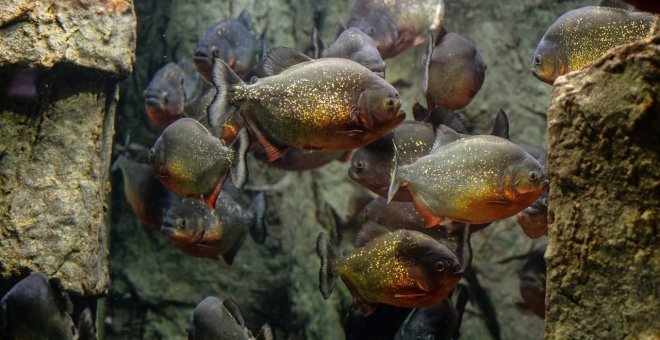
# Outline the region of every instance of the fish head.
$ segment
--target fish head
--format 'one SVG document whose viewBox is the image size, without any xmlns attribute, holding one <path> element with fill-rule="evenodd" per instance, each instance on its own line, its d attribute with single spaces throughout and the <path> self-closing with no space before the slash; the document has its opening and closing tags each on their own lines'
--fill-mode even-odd
<svg viewBox="0 0 660 340">
<path fill-rule="evenodd" d="M 385 73 L 386 65 L 377 49 L 365 47 L 359 50 L 352 54 L 351 59 L 367 68 L 383 79 L 385 78 Z"/>
<path fill-rule="evenodd" d="M 542 165 L 535 159 L 531 156 L 527 155 L 523 160 L 509 166 L 505 171 L 503 178 L 503 191 L 505 196 L 512 202 L 520 203 L 526 206 L 531 204 L 548 190 L 549 181 Z"/>
<path fill-rule="evenodd" d="M 165 139 L 162 134 L 157 140 L 154 145 L 149 151 L 149 162 L 151 165 L 155 175 L 160 178 L 167 177 L 166 160 L 166 146 Z"/>
<path fill-rule="evenodd" d="M 186 100 L 184 89 L 184 74 L 182 69 L 174 63 L 168 63 L 155 74 L 147 88 L 143 93 L 145 104 L 145 109 L 151 122 L 159 126 L 165 127 L 182 116 Z"/>
<path fill-rule="evenodd" d="M 209 206 L 198 200 L 190 198 L 184 198 L 180 203 L 173 206 L 164 213 L 163 218 L 163 224 L 160 231 L 173 242 L 177 244 L 192 244 L 200 242 L 203 238 L 213 219 L 213 212 Z"/>
<path fill-rule="evenodd" d="M 226 62 L 234 71 L 240 77 L 244 77 L 256 66 L 261 47 L 260 41 L 250 34 L 249 30 L 242 21 L 230 18 L 226 18 L 218 22 L 209 28 L 205 34 L 199 40 L 194 53 L 193 59 L 198 70 L 206 80 L 212 81 L 211 73 L 213 60 L 219 58 Z"/>
<path fill-rule="evenodd" d="M 392 164 L 393 151 L 379 148 L 370 145 L 356 149 L 351 160 L 351 165 L 348 171 L 349 177 L 356 182 L 369 189 L 376 192 L 383 191 L 386 193 L 389 186 L 390 171 Z"/>
<path fill-rule="evenodd" d="M 463 275 L 463 269 L 456 255 L 446 246 L 431 237 L 415 231 L 406 231 L 414 235 L 414 241 L 409 243 L 407 247 L 411 247 L 408 251 L 414 260 L 412 261 L 414 268 L 410 272 L 414 273 L 413 278 L 421 289 L 431 292 L 442 292 L 441 294 L 449 293 L 455 286 Z"/>
<path fill-rule="evenodd" d="M 376 43 L 377 48 L 383 58 L 392 57 L 398 53 L 397 51 L 399 38 L 398 29 L 397 25 L 389 18 L 384 14 L 378 11 L 375 11 L 356 17 L 348 23 L 347 27 L 355 27 L 370 36 Z"/>
<path fill-rule="evenodd" d="M 362 92 L 358 100 L 358 116 L 362 127 L 367 131 L 378 133 L 390 130 L 404 120 L 406 115 L 405 111 L 401 107 L 401 103 L 399 94 L 393 86 L 381 78 L 374 75 L 366 87 Z"/>
<path fill-rule="evenodd" d="M 535 51 L 533 56 L 531 72 L 538 79 L 552 85 L 557 77 L 566 73 L 567 73 L 567 64 L 560 48 L 555 44 L 544 39 L 542 39 Z"/>
</svg>

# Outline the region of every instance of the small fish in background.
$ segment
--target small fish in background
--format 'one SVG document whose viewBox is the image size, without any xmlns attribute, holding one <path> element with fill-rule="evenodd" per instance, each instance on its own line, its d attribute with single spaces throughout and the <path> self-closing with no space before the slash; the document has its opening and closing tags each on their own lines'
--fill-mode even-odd
<svg viewBox="0 0 660 340">
<path fill-rule="evenodd" d="M 336 26 L 337 35 L 336 40 L 325 49 L 318 30 L 314 28 L 312 34 L 312 40 L 315 58 L 342 58 L 352 60 L 364 66 L 382 78 L 385 78 L 385 73 L 386 65 L 381 56 L 377 48 L 375 40 L 365 33 L 354 27 L 346 28 L 338 22 Z"/>
<path fill-rule="evenodd" d="M 198 71 L 207 82 L 212 82 L 212 70 L 214 59 L 219 58 L 229 65 L 238 76 L 244 79 L 248 79 L 254 74 L 255 70 L 258 66 L 264 52 L 265 36 L 267 30 L 266 26 L 259 39 L 250 32 L 252 28 L 252 21 L 249 12 L 243 10 L 236 19 L 227 17 L 221 20 L 210 27 L 200 39 L 195 50 L 193 59 Z"/>
<path fill-rule="evenodd" d="M 412 311 L 412 309 L 387 305 L 380 305 L 370 316 L 364 316 L 361 312 L 357 304 L 352 303 L 343 322 L 345 336 L 345 340 L 373 340 L 392 339 L 401 325 Z"/>
<path fill-rule="evenodd" d="M 356 239 L 356 249 L 343 257 L 338 257 L 335 253 L 334 248 L 324 233 L 320 233 L 317 243 L 317 253 L 321 259 L 321 267 L 319 273 L 319 288 L 324 297 L 328 298 L 334 287 L 336 276 L 341 277 L 364 316 L 371 315 L 379 303 L 408 308 L 425 307 L 439 302 L 452 291 L 461 277 L 462 269 L 458 259 L 452 251 L 434 239 L 420 232 L 408 230 L 398 230 L 390 232 L 374 223 L 369 223 L 363 227 Z"/>
<path fill-rule="evenodd" d="M 288 146 L 308 150 L 336 151 L 353 149 L 368 144 L 389 131 L 405 119 L 405 113 L 401 108 L 398 92 L 393 86 L 364 67 L 351 60 L 335 58 L 312 59 L 290 48 L 279 47 L 270 50 L 265 59 L 264 68 L 271 76 L 260 79 L 252 84 L 246 84 L 235 74 L 227 64 L 220 60 L 214 65 L 214 83 L 218 89 L 218 96 L 209 111 L 209 120 L 213 127 L 221 126 L 241 109 L 241 114 L 267 154 L 270 162 L 282 157 L 283 150 Z"/>
<path fill-rule="evenodd" d="M 257 195 L 247 210 L 242 207 L 228 194 L 223 191 L 219 195 L 214 209 L 200 201 L 189 198 L 182 199 L 181 203 L 170 208 L 164 215 L 161 231 L 172 243 L 176 247 L 184 253 L 193 257 L 212 258 L 222 258 L 228 265 L 232 264 L 234 258 L 243 244 L 248 232 L 256 243 L 262 244 L 266 237 L 266 227 L 263 220 L 266 207 L 265 198 L 263 193 Z"/>
<path fill-rule="evenodd" d="M 170 62 L 158 70 L 153 76 L 151 81 L 143 93 L 147 115 L 151 123 L 160 127 L 166 127 L 176 120 L 182 117 L 186 100 L 184 89 L 184 79 L 185 75 L 183 71 L 177 64 Z"/>
<path fill-rule="evenodd" d="M 255 337 L 248 328 L 236 302 L 230 297 L 224 300 L 213 296 L 209 296 L 204 299 L 196 306 L 192 316 L 186 329 L 189 340 L 272 340 L 273 336 L 272 330 L 268 324 L 264 324 L 261 328 L 259 334 Z"/>
<path fill-rule="evenodd" d="M 351 154 L 351 151 L 311 151 L 294 148 L 287 148 L 279 159 L 278 159 L 269 163 L 267 155 L 263 148 L 259 147 L 253 154 L 256 159 L 266 162 L 271 166 L 288 171 L 303 171 L 315 169 L 323 166 L 335 160 L 345 161 Z"/>
<path fill-rule="evenodd" d="M 167 209 L 178 201 L 178 198 L 168 191 L 156 177 L 150 164 L 135 162 L 124 155 L 120 155 L 113 164 L 111 168 L 112 171 L 121 170 L 124 183 L 123 188 L 126 199 L 134 213 L 142 223 L 150 229 L 159 230 L 162 224 L 162 215 Z"/>
<path fill-rule="evenodd" d="M 519 272 L 520 282 L 520 293 L 525 303 L 516 304 L 521 311 L 529 310 L 540 318 L 545 319 L 545 304 L 546 282 L 546 263 L 544 257 L 545 252 L 547 248 L 547 244 L 542 244 L 527 255 L 527 260 Z"/>
<path fill-rule="evenodd" d="M 451 110 L 458 110 L 468 105 L 480 89 L 484 81 L 486 66 L 474 44 L 455 32 L 447 33 L 443 26 L 435 42 L 432 35 L 428 35 L 427 42 L 423 83 L 422 87 L 425 93 L 429 110 L 439 107 Z"/>
<path fill-rule="evenodd" d="M 557 77 L 582 68 L 598 59 L 608 50 L 614 47 L 636 41 L 649 36 L 653 23 L 653 14 L 631 10 L 629 5 L 619 1 L 605 0 L 598 6 L 588 6 L 569 11 L 557 19 L 547 30 L 536 48 L 532 61 L 532 74 L 540 80 L 552 85 Z"/>
<path fill-rule="evenodd" d="M 526 208 L 546 191 L 548 180 L 540 163 L 517 145 L 501 137 L 485 135 L 463 136 L 442 124 L 436 131 L 436 139 L 432 152 L 409 165 L 402 164 L 396 148 L 390 188 L 388 192 L 388 203 L 402 184 L 407 185 L 417 209 L 428 227 L 436 226 L 445 219 L 472 224 L 485 224 L 512 216 Z M 460 162 L 452 161 L 459 158 Z"/>
<path fill-rule="evenodd" d="M 417 1 L 401 0 L 388 1 L 370 0 L 357 0 L 349 16 L 347 27 L 355 27 L 368 34 L 376 41 L 378 49 L 383 59 L 392 58 L 410 47 L 421 44 L 425 41 L 425 37 L 429 32 L 437 30 L 440 26 L 444 15 L 444 0 L 421 0 Z"/>
<path fill-rule="evenodd" d="M 90 310 L 86 308 L 81 314 L 78 329 L 72 320 L 73 306 L 69 297 L 58 278 L 49 278 L 41 273 L 34 273 L 19 281 L 0 301 L 0 338 L 8 340 L 18 340 L 22 339 L 39 340 L 55 339 L 70 340 L 96 340 L 96 332 L 93 324 Z"/>
<path fill-rule="evenodd" d="M 467 287 L 459 284 L 452 295 L 456 297 L 455 302 L 449 297 L 445 298 L 438 304 L 428 307 L 416 309 L 409 317 L 405 324 L 401 328 L 394 338 L 396 340 L 411 340 L 428 339 L 443 340 L 456 339 L 460 338 L 459 331 L 465 306 L 469 298 Z"/>
<path fill-rule="evenodd" d="M 249 139 L 245 130 L 239 134 L 235 143 L 230 147 L 226 147 L 223 141 L 211 135 L 207 129 L 194 119 L 188 118 L 182 118 L 173 123 L 165 129 L 150 151 L 150 162 L 157 177 L 164 186 L 179 197 L 203 197 L 210 207 L 214 207 L 216 198 L 222 187 L 228 173 L 231 173 L 232 181 L 237 188 L 242 188 L 247 180 L 247 170 L 245 158 L 245 154 L 249 145 Z"/>
<path fill-rule="evenodd" d="M 548 216 L 547 193 L 546 193 L 528 207 L 516 215 L 517 222 L 527 236 L 533 239 L 536 239 L 548 234 Z"/>
</svg>

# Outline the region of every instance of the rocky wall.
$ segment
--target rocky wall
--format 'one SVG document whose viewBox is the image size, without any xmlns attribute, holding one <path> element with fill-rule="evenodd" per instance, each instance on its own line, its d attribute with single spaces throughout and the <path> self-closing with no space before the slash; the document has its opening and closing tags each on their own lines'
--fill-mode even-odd
<svg viewBox="0 0 660 340">
<path fill-rule="evenodd" d="M 105 219 L 106 195 L 109 189 L 108 177 L 119 79 L 131 72 L 135 46 L 135 18 L 132 1 L 15 1 L 4 3 L 0 9 L 0 134 L 0 291 L 4 291 L 19 279 L 34 271 L 61 278 L 65 289 L 77 296 L 97 297 L 106 293 L 109 285 L 108 255 Z"/>
<path fill-rule="evenodd" d="M 660 35 L 656 37 L 614 49 L 586 69 L 559 78 L 555 84 L 548 116 L 548 146 L 551 187 L 549 198 L 549 246 L 546 256 L 548 270 L 546 339 L 589 338 L 633 339 L 654 339 L 660 337 L 660 307 L 658 289 L 660 261 L 658 230 L 660 221 Z"/>
</svg>

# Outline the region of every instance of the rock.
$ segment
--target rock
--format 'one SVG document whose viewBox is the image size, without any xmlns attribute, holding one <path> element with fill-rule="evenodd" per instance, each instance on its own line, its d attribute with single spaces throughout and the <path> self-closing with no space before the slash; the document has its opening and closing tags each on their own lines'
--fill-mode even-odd
<svg viewBox="0 0 660 340">
<path fill-rule="evenodd" d="M 115 110 L 118 99 L 118 79 L 132 71 L 135 43 L 135 18 L 132 2 L 120 0 L 103 2 L 78 0 L 66 2 L 50 1 L 14 1 L 3 5 L 0 15 L 0 100 L 3 104 L 0 110 L 0 284 L 0 292 L 6 291 L 12 283 L 34 271 L 60 278 L 65 289 L 78 298 L 98 297 L 106 292 L 109 285 L 108 256 L 105 220 L 106 193 L 109 189 L 108 174 L 114 127 Z"/>
<path fill-rule="evenodd" d="M 0 14 L 0 53 L 0 68 L 10 65 L 18 65 L 31 68 L 50 68 L 59 63 L 65 63 L 107 72 L 115 75 L 126 76 L 132 71 L 136 39 L 136 21 L 132 0 L 114 0 L 108 1 L 86 0 L 59 1 L 55 0 L 36 1 L 26 0 L 18 0 L 5 3 Z"/>
<path fill-rule="evenodd" d="M 559 78 L 554 87 L 548 118 L 548 157 L 551 186 L 549 197 L 549 247 L 546 256 L 548 272 L 546 331 L 546 339 L 585 338 L 657 338 L 660 334 L 660 304 L 656 285 L 660 280 L 660 242 L 657 228 L 660 222 L 660 36 L 612 49 L 589 67 Z"/>
</svg>

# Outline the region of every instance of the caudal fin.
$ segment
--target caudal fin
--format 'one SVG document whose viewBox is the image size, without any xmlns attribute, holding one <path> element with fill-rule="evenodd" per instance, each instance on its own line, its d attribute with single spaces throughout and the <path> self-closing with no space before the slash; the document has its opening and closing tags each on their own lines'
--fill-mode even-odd
<svg viewBox="0 0 660 340">
<path fill-rule="evenodd" d="M 244 127 L 239 132 L 233 145 L 234 153 L 231 169 L 230 170 L 232 182 L 237 189 L 242 190 L 247 181 L 248 175 L 248 170 L 246 162 L 246 155 L 250 142 L 250 140 L 247 131 Z"/>
<path fill-rule="evenodd" d="M 328 299 L 334 288 L 336 277 L 333 266 L 333 262 L 336 258 L 336 253 L 326 234 L 322 232 L 318 235 L 317 244 L 317 248 L 316 246 L 317 253 L 321 260 L 321 264 L 319 272 L 319 289 L 326 300 Z"/>
<path fill-rule="evenodd" d="M 229 118 L 233 114 L 236 112 L 237 108 L 232 101 L 232 95 L 234 92 L 234 87 L 240 85 L 244 85 L 243 81 L 236 74 L 226 63 L 219 58 L 215 58 L 213 63 L 212 74 L 212 80 L 217 92 L 213 101 L 208 110 L 208 117 L 209 125 L 217 132 Z"/>
<path fill-rule="evenodd" d="M 266 209 L 266 204 L 265 197 L 264 193 L 258 193 L 251 204 L 250 209 L 254 214 L 254 221 L 252 226 L 249 232 L 251 236 L 256 243 L 263 244 L 266 238 L 267 234 L 267 229 L 266 225 L 264 221 L 264 217 Z"/>
<path fill-rule="evenodd" d="M 394 151 L 394 155 L 393 160 L 392 169 L 390 174 L 391 180 L 388 192 L 387 203 L 389 204 L 398 190 L 400 185 L 400 180 L 397 175 L 398 175 L 398 164 L 400 157 L 397 150 L 396 143 L 393 143 Z"/>
</svg>

